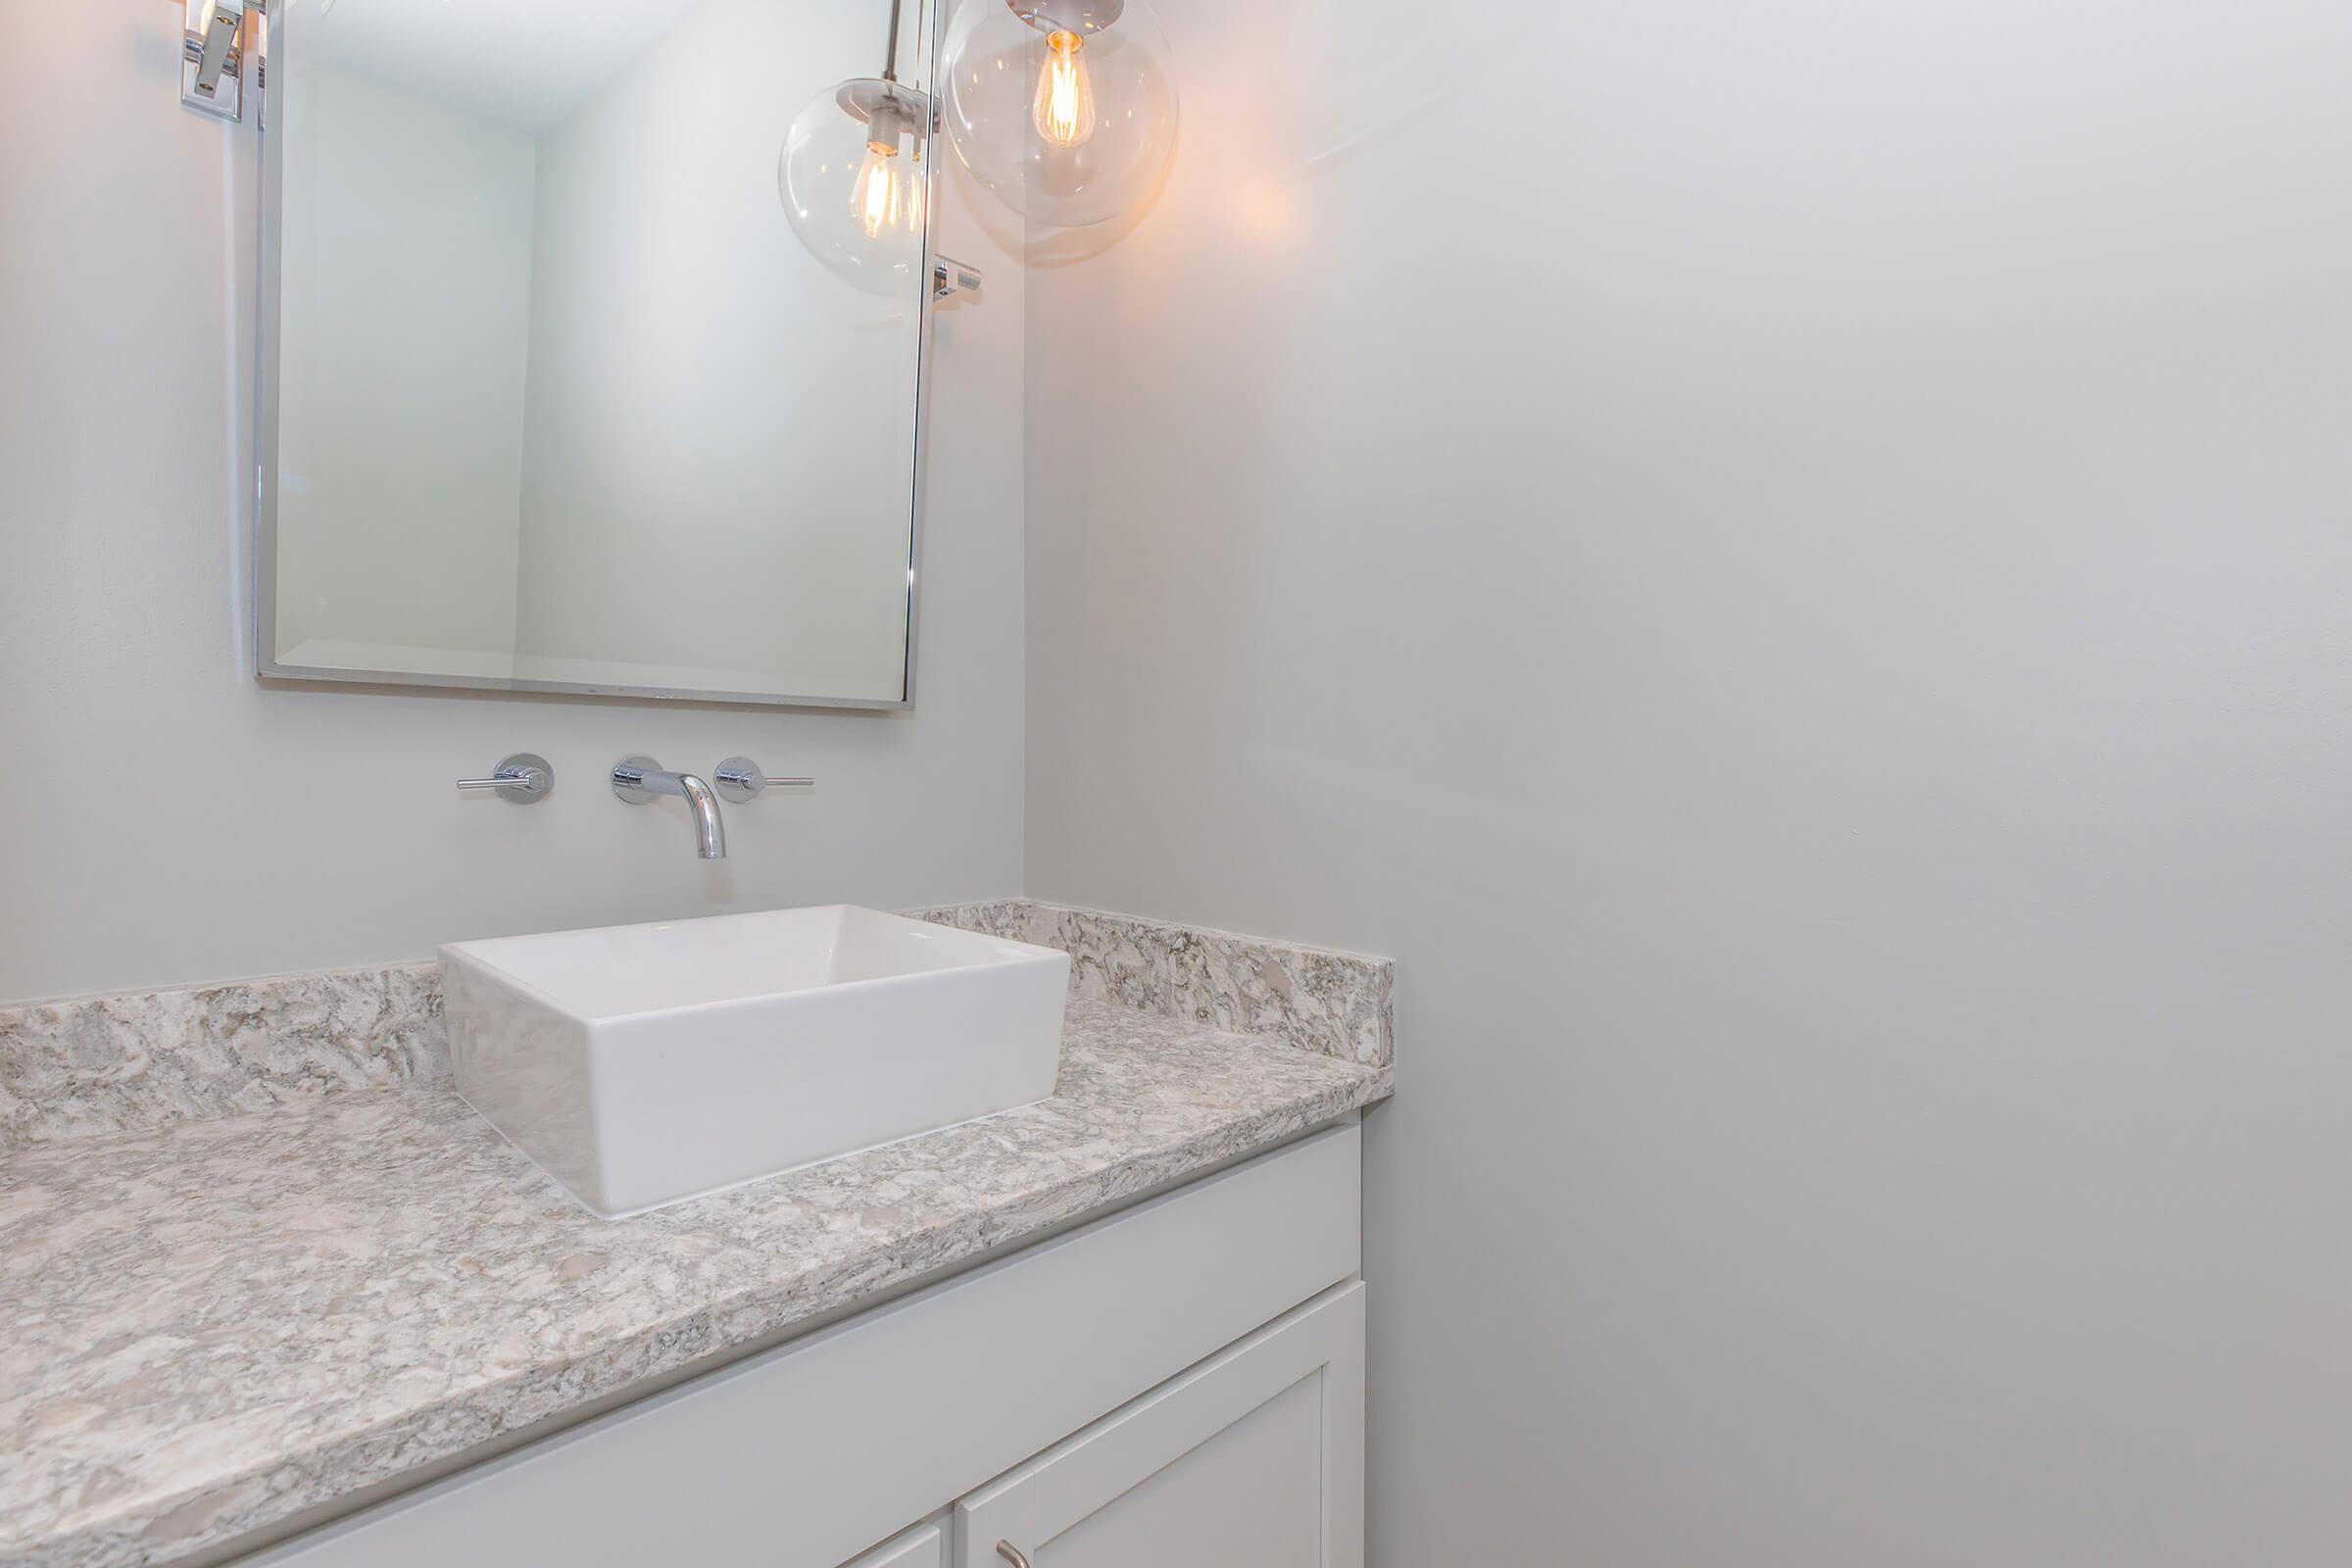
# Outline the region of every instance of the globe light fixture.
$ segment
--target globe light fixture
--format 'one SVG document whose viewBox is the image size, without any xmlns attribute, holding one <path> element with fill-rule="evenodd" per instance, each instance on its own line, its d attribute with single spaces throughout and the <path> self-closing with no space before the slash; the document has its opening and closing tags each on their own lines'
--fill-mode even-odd
<svg viewBox="0 0 2352 1568">
<path fill-rule="evenodd" d="M 931 133 L 938 114 L 932 96 L 896 80 L 899 10 L 894 3 L 883 75 L 848 79 L 811 100 L 793 121 L 778 161 L 777 189 L 792 227 L 807 249 L 830 270 L 862 291 L 910 298 L 923 277 L 926 227 L 931 196 Z"/>
<path fill-rule="evenodd" d="M 952 27 L 943 73 L 943 119 L 959 160 L 1001 200 L 1027 219 L 1064 228 L 1099 223 L 1138 207 L 1154 193 L 1174 152 L 1178 104 L 1165 35 L 1144 0 L 969 0 Z"/>
</svg>

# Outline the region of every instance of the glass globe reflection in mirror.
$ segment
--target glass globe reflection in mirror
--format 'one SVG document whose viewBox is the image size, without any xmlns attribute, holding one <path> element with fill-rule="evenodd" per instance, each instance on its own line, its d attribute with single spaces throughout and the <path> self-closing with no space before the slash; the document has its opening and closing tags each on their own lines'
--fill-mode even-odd
<svg viewBox="0 0 2352 1568">
<path fill-rule="evenodd" d="M 793 121 L 778 163 L 778 190 L 790 222 L 806 248 L 830 270 L 867 293 L 900 296 L 916 287 L 924 267 L 925 219 L 930 191 L 928 149 L 934 112 L 929 95 L 887 78 L 853 78 L 811 100 Z"/>
</svg>

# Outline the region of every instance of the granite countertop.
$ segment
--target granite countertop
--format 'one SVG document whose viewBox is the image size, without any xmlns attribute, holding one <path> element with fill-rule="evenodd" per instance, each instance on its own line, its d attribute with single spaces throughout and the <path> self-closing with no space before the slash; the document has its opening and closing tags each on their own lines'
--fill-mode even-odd
<svg viewBox="0 0 2352 1568">
<path fill-rule="evenodd" d="M 468 1109 L 444 1079 L 335 1094 L 299 1105 L 22 1149 L 0 1163 L 0 1562 L 33 1568 L 159 1564 L 196 1557 L 613 1395 L 652 1383 L 1347 1114 L 1389 1094 L 1392 1070 L 1097 1001 L 1071 1004 L 1056 1097 L 1037 1104 L 622 1221 L 595 1219 Z"/>
</svg>

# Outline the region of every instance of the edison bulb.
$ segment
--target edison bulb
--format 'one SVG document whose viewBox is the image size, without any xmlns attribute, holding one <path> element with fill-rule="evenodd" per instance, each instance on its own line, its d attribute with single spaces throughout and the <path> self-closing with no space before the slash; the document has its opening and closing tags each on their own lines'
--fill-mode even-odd
<svg viewBox="0 0 2352 1568">
<path fill-rule="evenodd" d="M 1041 72 L 1033 101 L 1032 121 L 1040 135 L 1058 146 L 1073 147 L 1085 142 L 1095 132 L 1097 118 L 1092 74 L 1086 58 L 1086 43 L 1075 31 L 1054 30 L 1047 38 L 1047 60 Z"/>
<path fill-rule="evenodd" d="M 922 224 L 922 185 L 912 159 L 901 155 L 897 147 L 870 141 L 853 184 L 851 210 L 867 239 L 878 239 L 893 230 L 920 235 Z"/>
<path fill-rule="evenodd" d="M 940 78 L 944 85 L 943 123 L 965 167 L 1012 211 L 1035 222 L 1069 227 L 1102 222 L 1148 206 L 1164 177 L 1175 149 L 1178 107 L 1169 49 L 1149 0 L 964 0 L 952 8 Z"/>
</svg>

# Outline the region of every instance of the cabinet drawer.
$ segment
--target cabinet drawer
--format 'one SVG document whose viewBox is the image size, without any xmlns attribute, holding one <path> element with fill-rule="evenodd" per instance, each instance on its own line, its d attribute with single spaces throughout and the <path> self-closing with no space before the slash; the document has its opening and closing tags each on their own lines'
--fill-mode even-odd
<svg viewBox="0 0 2352 1568">
<path fill-rule="evenodd" d="M 509 1568 L 528 1562 L 572 1568 L 639 1568 L 650 1562 L 738 1563 L 765 1568 L 833 1568 L 1359 1270 L 1359 1135 L 1352 1123 L 1314 1136 L 465 1471 L 250 1560 L 253 1568 Z"/>
<path fill-rule="evenodd" d="M 1074 1436 L 957 1504 L 956 1568 L 1362 1568 L 1364 1427 L 1364 1285 L 1344 1285 Z"/>
</svg>

